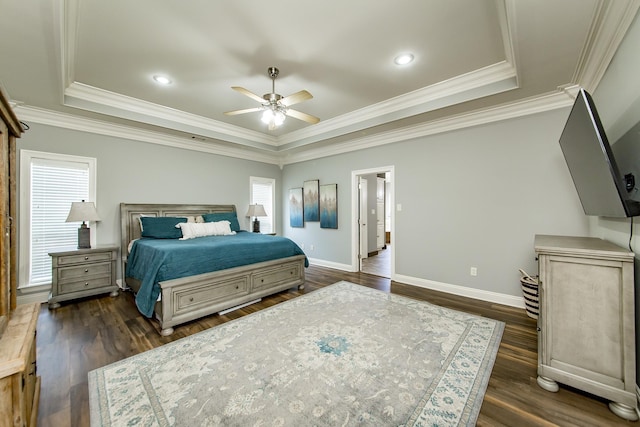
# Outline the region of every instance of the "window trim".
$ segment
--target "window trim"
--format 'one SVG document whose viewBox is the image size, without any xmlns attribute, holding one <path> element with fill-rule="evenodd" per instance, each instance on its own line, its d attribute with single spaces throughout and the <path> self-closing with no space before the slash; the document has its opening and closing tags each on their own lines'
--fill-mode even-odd
<svg viewBox="0 0 640 427">
<path fill-rule="evenodd" d="M 97 158 L 64 154 L 20 149 L 19 192 L 19 205 L 20 211 L 18 217 L 19 240 L 20 244 L 18 256 L 18 277 L 19 281 L 18 285 L 18 289 L 25 290 L 37 288 L 40 285 L 30 285 L 28 282 L 30 266 L 31 232 L 30 222 L 31 214 L 31 208 L 30 204 L 31 196 L 31 168 L 32 160 L 36 159 L 40 159 L 48 161 L 55 161 L 87 164 L 89 172 L 89 197 L 87 201 L 91 201 L 95 202 L 97 191 Z M 90 222 L 89 226 L 91 230 L 91 246 L 95 248 L 97 239 L 95 228 L 95 222 Z"/>
<path fill-rule="evenodd" d="M 254 204 L 253 195 L 253 187 L 254 183 L 267 184 L 271 186 L 271 191 L 272 205 L 271 207 L 272 211 L 271 213 L 272 217 L 271 221 L 272 227 L 271 233 L 277 233 L 277 222 L 276 220 L 277 216 L 276 191 L 276 179 L 263 177 L 250 176 L 249 188 L 250 198 L 250 204 Z M 251 226 L 251 217 L 250 219 L 250 228 Z"/>
</svg>

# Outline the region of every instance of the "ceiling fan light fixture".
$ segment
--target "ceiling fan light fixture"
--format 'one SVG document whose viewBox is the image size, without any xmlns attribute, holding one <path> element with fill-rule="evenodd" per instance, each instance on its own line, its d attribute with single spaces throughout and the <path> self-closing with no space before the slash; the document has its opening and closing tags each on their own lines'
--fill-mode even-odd
<svg viewBox="0 0 640 427">
<path fill-rule="evenodd" d="M 259 102 L 262 106 L 258 107 L 224 112 L 225 115 L 235 115 L 262 111 L 261 120 L 264 124 L 267 124 L 269 130 L 273 130 L 284 123 L 287 115 L 314 125 L 321 120 L 314 116 L 295 110 L 289 109 L 290 106 L 312 98 L 314 97 L 306 90 L 302 90 L 285 97 L 275 92 L 275 80 L 280 71 L 275 67 L 269 67 L 268 72 L 269 76 L 272 80 L 272 91 L 260 97 L 252 92 L 242 87 L 232 85 L 232 89 L 249 97 Z"/>
<path fill-rule="evenodd" d="M 276 108 L 268 107 L 264 111 L 260 120 L 271 127 L 276 127 L 281 125 L 284 123 L 286 116 L 283 112 Z"/>
</svg>

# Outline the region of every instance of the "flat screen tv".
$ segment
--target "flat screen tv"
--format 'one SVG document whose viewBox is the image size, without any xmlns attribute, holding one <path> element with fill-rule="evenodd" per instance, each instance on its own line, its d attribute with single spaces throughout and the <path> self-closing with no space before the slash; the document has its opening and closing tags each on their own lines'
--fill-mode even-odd
<svg viewBox="0 0 640 427">
<path fill-rule="evenodd" d="M 609 143 L 592 98 L 588 92 L 581 88 L 578 94 L 561 135 L 559 142 L 584 211 L 586 215 L 610 217 L 631 217 L 640 215 L 640 201 L 634 199 L 638 193 L 635 183 L 635 174 L 630 170 L 620 170 L 612 149 Z M 628 133 L 620 139 L 635 139 L 639 147 L 640 141 L 637 133 L 633 135 Z M 640 161 L 636 158 L 632 163 Z"/>
</svg>

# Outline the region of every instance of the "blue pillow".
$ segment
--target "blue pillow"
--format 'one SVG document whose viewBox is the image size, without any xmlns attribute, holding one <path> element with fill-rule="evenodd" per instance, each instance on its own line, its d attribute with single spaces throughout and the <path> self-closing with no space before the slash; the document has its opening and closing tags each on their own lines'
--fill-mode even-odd
<svg viewBox="0 0 640 427">
<path fill-rule="evenodd" d="M 187 218 L 179 217 L 148 217 L 142 216 L 140 218 L 142 229 L 142 237 L 147 237 L 161 239 L 175 239 L 183 237 L 181 229 L 175 227 L 178 223 L 187 222 Z"/>
<path fill-rule="evenodd" d="M 227 212 L 223 213 L 217 213 L 203 214 L 204 222 L 216 222 L 226 220 L 230 222 L 230 227 L 232 231 L 240 231 L 240 226 L 237 217 L 236 212 Z"/>
</svg>

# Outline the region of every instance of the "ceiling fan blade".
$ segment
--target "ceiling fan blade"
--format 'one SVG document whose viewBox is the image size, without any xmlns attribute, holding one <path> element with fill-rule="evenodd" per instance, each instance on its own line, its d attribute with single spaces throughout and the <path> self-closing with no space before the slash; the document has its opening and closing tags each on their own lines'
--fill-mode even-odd
<svg viewBox="0 0 640 427">
<path fill-rule="evenodd" d="M 256 108 L 251 108 L 247 109 L 237 110 L 226 112 L 223 113 L 226 115 L 236 115 L 254 112 L 260 111 L 264 108 L 260 107 L 254 107 Z"/>
<path fill-rule="evenodd" d="M 233 85 L 232 89 L 245 95 L 261 103 L 261 104 L 266 102 L 266 100 L 265 99 L 261 97 L 242 87 L 234 86 Z"/>
<path fill-rule="evenodd" d="M 286 113 L 286 115 L 313 124 L 319 123 L 320 119 L 316 117 L 306 113 L 301 112 L 296 110 L 288 109 Z"/>
<path fill-rule="evenodd" d="M 280 103 L 286 106 L 293 105 L 312 98 L 314 97 L 309 92 L 305 90 L 301 90 L 301 91 L 285 97 L 280 100 Z"/>
</svg>

